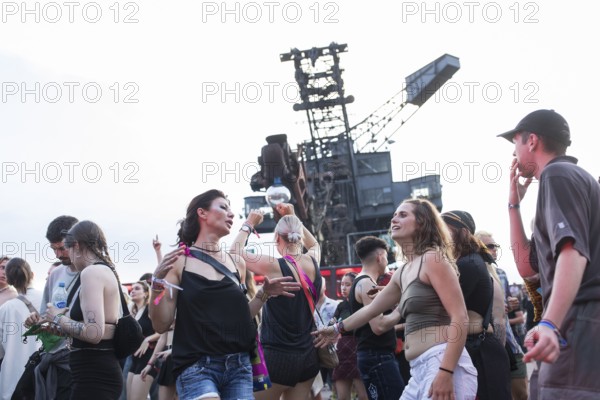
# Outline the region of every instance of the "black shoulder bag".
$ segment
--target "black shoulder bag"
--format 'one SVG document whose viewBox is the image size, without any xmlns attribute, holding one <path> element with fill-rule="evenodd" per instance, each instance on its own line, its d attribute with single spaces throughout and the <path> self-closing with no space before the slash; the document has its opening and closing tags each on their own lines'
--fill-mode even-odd
<svg viewBox="0 0 600 400">
<path fill-rule="evenodd" d="M 109 266 L 117 279 L 123 315 L 117 322 L 113 340 L 115 353 L 118 359 L 123 359 L 134 353 L 140 346 L 144 339 L 141 327 L 138 321 L 131 315 L 126 303 L 124 295 L 121 289 L 121 283 L 115 269 Z"/>
</svg>

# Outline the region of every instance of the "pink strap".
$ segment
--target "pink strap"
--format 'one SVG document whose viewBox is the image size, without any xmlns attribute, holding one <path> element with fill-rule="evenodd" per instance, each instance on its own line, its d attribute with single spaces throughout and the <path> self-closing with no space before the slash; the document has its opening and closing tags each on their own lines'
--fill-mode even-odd
<svg viewBox="0 0 600 400">
<path fill-rule="evenodd" d="M 314 301 L 312 297 L 309 292 L 308 285 L 304 276 L 305 274 L 303 270 L 301 273 L 301 269 L 298 266 L 294 258 L 288 255 L 283 257 L 290 262 L 295 268 L 300 280 L 303 290 L 308 301 L 311 312 L 314 315 L 315 308 Z"/>
</svg>

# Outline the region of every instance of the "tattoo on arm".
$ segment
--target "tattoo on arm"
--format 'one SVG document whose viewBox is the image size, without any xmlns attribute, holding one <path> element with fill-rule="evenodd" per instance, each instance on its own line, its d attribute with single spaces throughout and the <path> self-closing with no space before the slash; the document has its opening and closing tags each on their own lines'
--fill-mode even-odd
<svg viewBox="0 0 600 400">
<path fill-rule="evenodd" d="M 80 337 L 82 336 L 82 332 L 84 328 L 84 324 L 80 322 L 81 323 L 78 323 L 74 324 L 73 328 L 73 332 L 74 336 Z"/>
</svg>

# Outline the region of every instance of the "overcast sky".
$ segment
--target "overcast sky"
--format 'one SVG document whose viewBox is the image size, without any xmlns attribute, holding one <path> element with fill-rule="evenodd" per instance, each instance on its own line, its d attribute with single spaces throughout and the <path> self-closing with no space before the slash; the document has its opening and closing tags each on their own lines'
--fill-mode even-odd
<svg viewBox="0 0 600 400">
<path fill-rule="evenodd" d="M 49 221 L 65 213 L 97 222 L 104 230 L 123 281 L 132 281 L 156 266 L 150 239 L 158 233 L 166 252 L 175 241 L 176 226 L 192 197 L 213 187 L 226 191 L 236 212 L 242 213 L 244 195 L 250 194 L 249 177 L 257 170 L 256 160 L 268 134 L 287 133 L 293 145 L 310 137 L 304 113 L 291 110 L 295 99 L 293 63 L 281 63 L 278 55 L 294 48 L 326 47 L 330 42 L 348 43 L 348 52 L 341 55 L 346 93 L 356 98 L 347 108 L 351 125 L 360 121 L 402 88 L 405 77 L 445 53 L 459 57 L 461 68 L 440 92 L 426 103 L 394 136 L 395 143 L 390 145 L 395 181 L 410 179 L 431 172 L 442 176 L 444 210 L 462 209 L 471 212 L 479 229 L 492 231 L 504 250 L 499 263 L 508 273 L 511 281 L 520 281 L 508 250 L 507 177 L 513 146 L 494 135 L 513 128 L 524 115 L 538 108 L 554 108 L 570 122 L 573 144 L 569 150 L 595 176 L 600 175 L 600 161 L 597 152 L 597 76 L 598 2 L 452 2 L 332 1 L 219 2 L 198 1 L 84 2 L 2 2 L 0 33 L 0 117 L 2 141 L 0 215 L 0 253 L 27 258 L 34 268 L 40 289 L 48 267 L 54 259 L 44 237 Z M 536 191 L 534 185 L 521 206 L 526 220 L 533 218 Z"/>
</svg>

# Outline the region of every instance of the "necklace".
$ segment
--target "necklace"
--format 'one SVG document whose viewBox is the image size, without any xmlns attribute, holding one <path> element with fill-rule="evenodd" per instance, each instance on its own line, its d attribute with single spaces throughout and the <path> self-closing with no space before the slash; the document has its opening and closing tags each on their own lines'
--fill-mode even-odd
<svg viewBox="0 0 600 400">
<path fill-rule="evenodd" d="M 1 289 L 0 288 L 0 293 L 4 292 L 5 291 L 10 288 L 10 285 L 7 285 L 7 286 Z"/>
<path fill-rule="evenodd" d="M 211 253 L 220 253 L 221 251 L 221 249 L 214 250 L 206 249 L 200 247 L 195 245 L 189 246 L 197 249 Z"/>
</svg>

